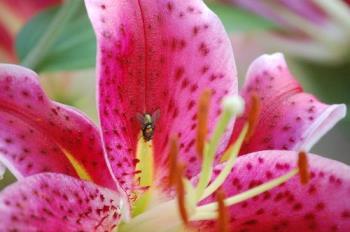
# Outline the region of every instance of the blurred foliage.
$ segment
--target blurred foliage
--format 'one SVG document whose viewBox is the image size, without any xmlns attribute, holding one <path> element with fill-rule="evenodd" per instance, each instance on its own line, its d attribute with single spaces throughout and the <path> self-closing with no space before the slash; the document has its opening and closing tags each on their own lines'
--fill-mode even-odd
<svg viewBox="0 0 350 232">
<path fill-rule="evenodd" d="M 302 69 L 308 82 L 308 84 L 312 86 L 313 92 L 323 101 L 329 103 L 345 103 L 349 110 L 350 106 L 350 64 L 349 62 L 337 65 L 322 65 L 318 63 L 314 63 L 306 61 L 301 60 L 297 63 Z M 350 127 L 350 115 L 348 114 L 345 120 L 341 121 L 344 131 L 345 132 L 349 133 Z"/>
<path fill-rule="evenodd" d="M 241 8 L 229 6 L 223 3 L 215 2 L 208 1 L 207 5 L 208 5 L 210 9 L 216 13 L 220 18 L 224 25 L 226 30 L 230 33 L 233 32 L 242 32 L 256 30 L 261 30 L 277 28 L 278 25 L 271 21 L 267 19 L 245 10 Z"/>
<path fill-rule="evenodd" d="M 96 42 L 94 33 L 82 2 L 80 7 L 64 25 L 58 25 L 63 28 L 58 37 L 54 38 L 52 45 L 45 52 L 45 54 L 40 63 L 35 67 L 35 71 L 39 72 L 48 71 L 74 70 L 87 68 L 96 66 L 95 65 Z M 58 12 L 60 7 L 56 7 L 41 12 L 41 13 L 31 19 L 23 28 L 18 35 L 16 41 L 16 51 L 21 63 L 28 55 L 38 44 L 40 40 L 47 31 Z"/>
<path fill-rule="evenodd" d="M 8 169 L 5 173 L 5 174 L 2 180 L 0 180 L 0 190 L 1 190 L 9 184 L 13 183 L 16 179 L 11 173 L 10 171 L 9 173 Z"/>
</svg>

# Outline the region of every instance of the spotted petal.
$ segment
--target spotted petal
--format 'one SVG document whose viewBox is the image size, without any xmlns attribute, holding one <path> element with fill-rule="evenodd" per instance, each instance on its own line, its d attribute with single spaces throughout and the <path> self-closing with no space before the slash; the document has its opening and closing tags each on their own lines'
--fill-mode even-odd
<svg viewBox="0 0 350 232">
<path fill-rule="evenodd" d="M 235 138 L 246 120 L 247 114 L 251 107 L 251 99 L 254 94 L 258 96 L 261 100 L 261 109 L 257 125 L 252 136 L 242 149 L 240 153 L 244 154 L 256 151 L 270 149 L 300 150 L 301 149 L 308 150 L 329 130 L 341 119 L 345 116 L 346 109 L 345 105 L 327 105 L 317 100 L 313 95 L 303 92 L 302 88 L 289 71 L 286 63 L 282 54 L 277 53 L 272 55 L 264 55 L 255 60 L 249 69 L 244 86 L 241 92 L 247 103 L 247 110 L 245 115 L 238 120 L 233 139 Z"/>
<path fill-rule="evenodd" d="M 25 178 L 6 188 L 0 195 L 0 212 L 1 218 L 0 231 L 76 231 L 112 231 L 112 228 L 116 227 L 121 217 L 121 198 L 118 193 L 100 187 L 90 182 L 83 181 L 67 176 L 60 174 L 44 173 Z"/>
<path fill-rule="evenodd" d="M 143 1 L 131 0 L 114 1 L 86 0 L 87 9 L 96 33 L 98 42 L 99 107 L 101 121 L 108 153 L 116 177 L 124 183 L 124 188 L 128 189 L 133 178 L 135 151 L 137 141 L 140 137 L 141 127 L 136 118 L 137 113 L 147 113 L 151 114 L 159 110 L 160 118 L 155 124 L 154 140 L 156 168 L 160 171 L 167 161 L 166 148 L 169 136 L 178 135 L 180 139 L 182 157 L 184 162 L 191 164 L 186 166 L 188 175 L 197 174 L 199 167 L 199 162 L 194 147 L 196 122 L 196 103 L 201 92 L 207 88 L 212 89 L 214 94 L 210 117 L 210 132 L 217 117 L 219 110 L 219 102 L 223 95 L 237 93 L 236 74 L 235 65 L 230 42 L 219 19 L 209 10 L 201 0 L 174 1 L 170 0 L 147 0 Z"/>
<path fill-rule="evenodd" d="M 231 231 L 257 231 L 261 232 L 280 231 L 288 232 L 299 231 L 301 232 L 312 231 L 324 232 L 329 231 L 350 231 L 350 202 L 346 200 L 350 198 L 350 167 L 344 164 L 315 155 L 308 155 L 311 175 L 311 181 L 306 185 L 302 185 L 297 175 L 282 185 L 251 199 L 230 207 L 230 227 L 235 229 Z M 241 193 L 253 187 L 285 174 L 297 165 L 298 153 L 290 151 L 264 151 L 250 154 L 239 158 L 229 177 L 225 181 L 223 188 L 227 196 L 231 196 L 238 193 Z M 205 228 L 211 223 L 205 223 Z"/>
<path fill-rule="evenodd" d="M 101 143 L 97 128 L 83 115 L 74 109 L 49 100 L 40 87 L 36 74 L 28 69 L 14 65 L 0 64 L 0 161 L 4 164 L 19 178 L 42 172 L 55 172 L 64 173 L 73 176 L 77 176 L 77 173 L 68 158 L 73 157 L 80 165 L 84 167 L 91 179 L 97 183 L 103 185 L 110 187 L 115 186 L 112 181 L 103 155 Z"/>
</svg>

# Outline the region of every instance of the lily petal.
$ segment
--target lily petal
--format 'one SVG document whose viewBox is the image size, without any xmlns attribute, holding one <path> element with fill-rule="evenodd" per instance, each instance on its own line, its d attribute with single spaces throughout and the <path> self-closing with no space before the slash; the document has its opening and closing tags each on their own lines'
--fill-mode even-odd
<svg viewBox="0 0 350 232">
<path fill-rule="evenodd" d="M 290 232 L 297 231 L 317 231 L 321 232 L 332 231 L 350 231 L 350 202 L 344 199 L 349 199 L 350 195 L 350 179 L 349 177 L 350 167 L 342 163 L 324 158 L 320 156 L 309 154 L 309 170 L 311 174 L 311 179 L 309 183 L 305 185 L 301 185 L 299 176 L 294 177 L 285 183 L 256 197 L 238 204 L 230 207 L 230 228 L 234 228 L 234 231 L 259 231 L 263 232 L 278 231 Z M 298 153 L 291 151 L 262 151 L 239 157 L 237 162 L 230 175 L 226 180 L 223 186 L 226 196 L 231 196 L 238 193 L 241 193 L 251 188 L 283 175 L 296 166 L 298 158 Z M 215 197 L 212 196 L 210 201 L 215 201 Z M 205 223 L 205 228 L 210 224 Z"/>
<path fill-rule="evenodd" d="M 130 183 L 133 178 L 136 143 L 141 136 L 141 125 L 136 119 L 137 114 L 160 112 L 160 119 L 155 123 L 154 142 L 156 168 L 162 168 L 168 160 L 165 150 L 170 135 L 178 135 L 181 144 L 180 151 L 184 162 L 191 165 L 186 165 L 188 177 L 198 173 L 200 163 L 195 150 L 196 106 L 199 96 L 205 88 L 213 89 L 214 96 L 213 101 L 218 103 L 225 94 L 237 94 L 236 71 L 230 41 L 216 15 L 211 12 L 201 0 L 174 1 L 170 0 L 151 0 L 139 1 L 135 0 L 119 1 L 86 0 L 87 10 L 97 35 L 98 45 L 99 104 L 101 121 L 104 132 L 104 138 L 115 175 L 124 184 L 124 188 L 131 189 Z M 210 132 L 216 120 L 219 110 L 220 104 L 212 105 L 210 115 Z"/>
<path fill-rule="evenodd" d="M 0 195 L 0 212 L 1 218 L 0 231 L 49 231 L 80 231 L 110 231 L 117 226 L 121 216 L 122 201 L 118 193 L 100 187 L 92 183 L 79 180 L 62 174 L 44 173 L 25 178 L 3 190 Z"/>
<path fill-rule="evenodd" d="M 17 178 L 20 178 L 37 173 L 44 172 L 55 172 L 64 173 L 73 176 L 77 176 L 77 173 L 74 169 L 69 159 L 74 158 L 80 166 L 83 166 L 90 178 L 98 184 L 110 187 L 115 187 L 105 161 L 102 149 L 101 140 L 96 127 L 83 115 L 75 109 L 49 100 L 41 88 L 37 79 L 37 74 L 28 69 L 14 65 L 0 64 L 0 161 L 9 168 Z"/>
<path fill-rule="evenodd" d="M 246 120 L 249 110 L 251 106 L 250 101 L 254 94 L 261 98 L 261 110 L 255 132 L 241 150 L 241 154 L 245 154 L 256 151 L 263 150 L 281 149 L 288 150 L 308 150 L 328 131 L 341 119 L 345 116 L 346 109 L 345 105 L 327 105 L 317 100 L 314 96 L 303 92 L 302 88 L 289 71 L 283 55 L 279 53 L 271 55 L 263 55 L 253 62 L 248 71 L 245 84 L 241 92 L 247 103 L 247 112 L 238 120 L 232 140 L 236 137 Z"/>
</svg>

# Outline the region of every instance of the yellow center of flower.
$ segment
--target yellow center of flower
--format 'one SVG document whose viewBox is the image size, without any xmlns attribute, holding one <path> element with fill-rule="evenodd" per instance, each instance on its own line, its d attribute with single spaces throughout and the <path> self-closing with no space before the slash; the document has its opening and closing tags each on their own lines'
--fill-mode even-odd
<svg viewBox="0 0 350 232">
<path fill-rule="evenodd" d="M 137 147 L 137 152 L 136 157 L 139 161 L 136 166 L 136 170 L 140 170 L 140 173 L 136 177 L 138 180 L 140 187 L 144 187 L 148 188 L 137 200 L 134 205 L 132 213 L 132 216 L 136 216 L 140 214 L 146 210 L 151 199 L 153 190 L 152 185 L 153 187 L 153 182 L 154 178 L 153 173 L 154 168 L 153 166 L 154 162 L 153 157 L 153 149 L 152 140 L 147 141 L 140 136 Z"/>
<path fill-rule="evenodd" d="M 83 164 L 82 164 L 69 152 L 63 148 L 61 147 L 62 152 L 63 152 L 72 165 L 73 167 L 80 179 L 88 181 L 92 181 L 92 179 L 90 175 L 86 169 Z"/>
</svg>

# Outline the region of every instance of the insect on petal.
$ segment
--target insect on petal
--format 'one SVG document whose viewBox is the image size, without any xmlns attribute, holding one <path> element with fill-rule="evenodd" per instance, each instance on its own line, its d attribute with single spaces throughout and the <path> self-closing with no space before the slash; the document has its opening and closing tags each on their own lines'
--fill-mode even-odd
<svg viewBox="0 0 350 232">
<path fill-rule="evenodd" d="M 166 150 L 170 136 L 179 136 L 180 152 L 182 162 L 187 163 L 185 172 L 188 177 L 198 173 L 200 164 L 195 148 L 197 102 L 202 91 L 208 88 L 213 91 L 213 100 L 215 104 L 211 107 L 209 131 L 210 133 L 219 113 L 220 101 L 224 95 L 237 93 L 237 84 L 235 64 L 230 41 L 218 17 L 209 10 L 202 0 L 175 1 L 171 0 L 125 0 L 119 1 L 85 0 L 89 15 L 97 36 L 98 48 L 99 102 L 100 116 L 109 158 L 116 177 L 124 183 L 124 188 L 129 189 L 133 187 L 131 183 L 133 178 L 135 151 L 140 132 L 140 126 L 136 117 L 137 113 L 147 113 L 151 115 L 159 109 L 160 117 L 155 124 L 153 141 L 155 152 L 156 169 L 159 177 L 166 172 L 168 159 Z"/>
</svg>

